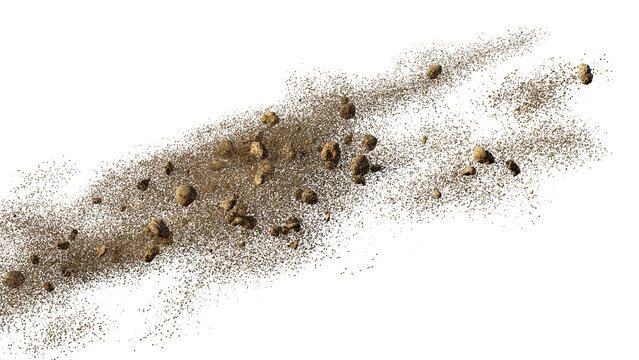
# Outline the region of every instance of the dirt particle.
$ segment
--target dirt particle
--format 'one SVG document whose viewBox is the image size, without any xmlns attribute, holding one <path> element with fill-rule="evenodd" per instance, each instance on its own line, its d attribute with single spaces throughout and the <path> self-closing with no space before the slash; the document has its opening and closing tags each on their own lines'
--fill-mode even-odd
<svg viewBox="0 0 639 360">
<path fill-rule="evenodd" d="M 221 206 L 224 211 L 230 211 L 235 205 L 237 200 L 237 196 L 234 194 L 233 194 L 229 196 L 221 202 Z"/>
<path fill-rule="evenodd" d="M 346 145 L 348 146 L 352 144 L 353 134 L 351 133 L 345 136 L 343 140 L 344 145 Z"/>
<path fill-rule="evenodd" d="M 461 170 L 461 175 L 466 176 L 474 175 L 476 174 L 476 170 L 475 168 L 471 166 L 468 166 Z"/>
<path fill-rule="evenodd" d="M 354 117 L 356 112 L 356 109 L 353 103 L 346 99 L 347 102 L 342 104 L 340 108 L 339 113 L 340 117 L 344 119 L 350 119 Z M 343 98 L 342 101 L 344 101 Z"/>
<path fill-rule="evenodd" d="M 364 176 L 360 175 L 354 175 L 356 176 L 352 176 L 351 181 L 356 184 L 361 185 L 366 185 L 365 179 Z"/>
<path fill-rule="evenodd" d="M 127 208 L 127 206 L 125 205 L 121 205 L 119 209 L 121 211 L 119 212 L 124 212 Z"/>
<path fill-rule="evenodd" d="M 315 204 L 318 202 L 318 198 L 316 193 L 312 190 L 303 190 L 300 197 L 302 202 L 306 203 L 307 204 Z"/>
<path fill-rule="evenodd" d="M 370 172 L 377 172 L 382 170 L 382 166 L 378 164 L 375 164 L 370 166 Z"/>
<path fill-rule="evenodd" d="M 274 112 L 266 112 L 266 113 L 262 115 L 261 122 L 265 124 L 269 127 L 271 127 L 278 123 L 279 123 L 280 119 Z"/>
<path fill-rule="evenodd" d="M 441 198 L 441 193 L 438 189 L 434 189 L 433 194 L 433 198 L 437 199 Z"/>
<path fill-rule="evenodd" d="M 67 237 L 69 241 L 70 240 L 75 240 L 79 233 L 77 229 L 71 229 Z"/>
<path fill-rule="evenodd" d="M 55 289 L 52 283 L 50 282 L 47 282 L 43 283 L 43 289 L 48 292 L 51 292 Z"/>
<path fill-rule="evenodd" d="M 289 248 L 294 249 L 294 250 L 298 248 L 299 242 L 299 241 L 300 240 L 296 239 L 294 240 L 289 244 Z"/>
<path fill-rule="evenodd" d="M 368 172 L 370 168 L 370 164 L 367 157 L 364 155 L 357 155 L 352 161 L 350 166 L 351 170 L 353 176 L 363 176 L 368 173 Z"/>
<path fill-rule="evenodd" d="M 146 250 L 143 258 L 144 262 L 151 262 L 160 252 L 159 247 L 156 245 L 150 245 Z"/>
<path fill-rule="evenodd" d="M 270 235 L 275 236 L 279 236 L 282 231 L 282 227 L 278 225 L 272 225 L 270 229 Z"/>
<path fill-rule="evenodd" d="M 334 169 L 341 158 L 341 151 L 338 144 L 335 142 L 327 142 L 323 147 L 320 153 L 320 157 L 324 162 L 326 167 L 330 169 Z"/>
<path fill-rule="evenodd" d="M 487 165 L 492 163 L 494 160 L 494 158 L 491 153 L 485 150 L 482 147 L 478 146 L 474 149 L 473 154 L 473 159 L 477 162 Z"/>
<path fill-rule="evenodd" d="M 150 182 L 150 178 L 146 178 L 137 182 L 136 186 L 138 190 L 145 191 L 148 189 Z"/>
<path fill-rule="evenodd" d="M 165 175 L 171 175 L 174 169 L 174 166 L 172 162 L 168 161 L 163 165 L 163 171 Z"/>
<path fill-rule="evenodd" d="M 372 151 L 376 146 L 377 144 L 377 138 L 370 134 L 366 134 L 368 135 L 365 135 L 362 142 L 362 146 L 368 151 Z"/>
<path fill-rule="evenodd" d="M 518 165 L 512 160 L 508 160 L 506 164 L 507 166 L 507 168 L 513 176 L 517 176 L 520 172 L 520 169 Z"/>
<path fill-rule="evenodd" d="M 440 74 L 442 71 L 442 66 L 438 64 L 437 65 L 433 65 L 428 68 L 426 72 L 427 77 L 432 80 L 432 79 L 436 79 Z"/>
<path fill-rule="evenodd" d="M 287 143 L 282 146 L 281 152 L 281 156 L 285 159 L 291 161 L 295 159 L 296 157 L 296 153 L 293 149 L 291 144 Z"/>
<path fill-rule="evenodd" d="M 331 213 L 330 212 L 326 212 L 324 216 L 324 221 L 327 222 L 329 221 L 331 217 Z"/>
<path fill-rule="evenodd" d="M 176 193 L 176 199 L 179 204 L 185 207 L 188 206 L 196 200 L 197 195 L 196 191 L 192 186 L 188 185 L 182 185 L 177 188 Z"/>
<path fill-rule="evenodd" d="M 427 140 L 427 137 L 425 136 L 423 136 L 421 140 L 422 145 L 423 144 L 426 144 Z"/>
<path fill-rule="evenodd" d="M 40 263 L 40 259 L 38 255 L 36 254 L 32 254 L 29 259 L 29 262 L 34 265 L 38 265 Z"/>
<path fill-rule="evenodd" d="M 160 219 L 155 219 L 150 222 L 144 229 L 147 234 L 158 237 L 163 238 L 170 238 L 170 233 L 169 229 L 164 220 Z"/>
<path fill-rule="evenodd" d="M 99 258 L 106 254 L 107 250 L 107 248 L 105 244 L 99 244 L 96 246 L 97 256 Z"/>
<path fill-rule="evenodd" d="M 90 203 L 93 204 L 100 204 L 102 203 L 102 199 L 99 197 L 93 197 L 92 199 L 91 197 Z"/>
<path fill-rule="evenodd" d="M 593 76 L 591 69 L 587 64 L 583 63 L 579 65 L 578 70 L 578 76 L 582 83 L 586 85 L 590 84 L 592 82 Z"/>
<path fill-rule="evenodd" d="M 70 244 L 68 240 L 59 240 L 55 242 L 54 245 L 57 249 L 63 250 L 67 250 L 70 246 Z"/>
<path fill-rule="evenodd" d="M 218 156 L 221 156 L 225 158 L 229 158 L 233 156 L 235 152 L 234 146 L 232 142 L 230 140 L 226 140 L 219 143 L 215 152 Z"/>
<path fill-rule="evenodd" d="M 25 279 L 24 275 L 21 272 L 13 270 L 12 271 L 8 271 L 5 275 L 3 282 L 6 287 L 15 289 L 18 288 L 23 285 Z"/>
<path fill-rule="evenodd" d="M 267 151 L 265 147 L 262 143 L 258 141 L 255 141 L 251 143 L 250 148 L 250 155 L 259 160 L 265 159 L 267 156 Z"/>
</svg>

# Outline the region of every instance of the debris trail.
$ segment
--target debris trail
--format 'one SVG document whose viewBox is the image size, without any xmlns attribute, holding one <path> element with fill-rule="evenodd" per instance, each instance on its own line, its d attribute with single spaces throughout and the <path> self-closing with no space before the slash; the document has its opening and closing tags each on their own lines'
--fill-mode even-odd
<svg viewBox="0 0 639 360">
<path fill-rule="evenodd" d="M 19 333 L 28 340 L 10 351 L 38 353 L 41 348 L 70 348 L 102 339 L 107 326 L 116 326 L 77 295 L 79 291 L 110 281 L 137 284 L 151 271 L 177 277 L 181 286 L 178 292 L 162 292 L 166 317 L 144 337 L 164 332 L 171 319 L 193 311 L 200 290 L 223 284 L 267 278 L 336 256 L 343 242 L 350 240 L 340 232 L 349 219 L 367 213 L 399 221 L 424 221 L 458 210 L 487 213 L 500 208 L 507 197 L 530 201 L 530 192 L 552 168 L 574 168 L 605 153 L 594 130 L 571 114 L 567 103 L 578 88 L 592 82 L 592 69 L 554 61 L 527 76 L 515 72 L 505 77 L 498 88 L 471 99 L 474 111 L 496 120 L 498 130 L 478 137 L 472 113 L 457 113 L 448 107 L 445 97 L 473 76 L 530 51 L 546 34 L 539 30 L 518 30 L 499 38 L 483 39 L 461 46 L 444 46 L 434 49 L 414 49 L 400 55 L 394 68 L 371 79 L 318 72 L 290 77 L 283 101 L 264 109 L 251 109 L 194 130 L 164 147 L 134 158 L 116 161 L 72 200 L 61 202 L 52 183 L 65 183 L 68 175 L 46 178 L 47 193 L 40 177 L 29 178 L 15 190 L 22 196 L 6 200 L 0 208 L 0 225 L 3 241 L 0 269 L 5 283 L 0 292 L 0 323 L 3 333 Z M 50 316 L 34 326 L 31 321 L 46 308 Z M 64 315 L 65 305 L 82 303 L 72 315 Z M 384 214 L 370 212 L 384 204 Z"/>
</svg>

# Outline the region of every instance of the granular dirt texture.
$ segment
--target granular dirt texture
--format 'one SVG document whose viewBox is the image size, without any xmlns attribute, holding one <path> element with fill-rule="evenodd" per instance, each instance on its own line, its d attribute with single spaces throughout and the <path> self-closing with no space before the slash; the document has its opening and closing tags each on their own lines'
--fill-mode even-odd
<svg viewBox="0 0 639 360">
<path fill-rule="evenodd" d="M 4 285 L 9 288 L 16 289 L 23 285 L 25 281 L 25 277 L 22 273 L 18 271 L 13 270 L 8 272 L 7 272 L 4 277 L 3 282 Z"/>
<path fill-rule="evenodd" d="M 316 193 L 312 190 L 305 190 L 301 192 L 300 196 L 300 200 L 305 203 L 308 204 L 315 204 L 318 202 L 318 198 Z"/>
<path fill-rule="evenodd" d="M 146 191 L 148 189 L 150 182 L 150 178 L 146 178 L 141 180 L 136 184 L 136 186 L 137 188 L 142 191 Z"/>
<path fill-rule="evenodd" d="M 29 262 L 33 265 L 38 265 L 40 263 L 40 259 L 38 255 L 34 254 L 32 254 L 29 259 Z"/>
<path fill-rule="evenodd" d="M 79 292 L 126 285 L 134 290 L 152 276 L 176 280 L 177 286 L 162 288 L 152 303 L 141 309 L 147 333 L 140 337 L 160 345 L 181 334 L 177 318 L 197 316 L 199 304 L 209 302 L 223 286 L 255 283 L 321 265 L 326 259 L 336 259 L 357 235 L 346 235 L 352 227 L 364 227 L 372 221 L 390 221 L 402 224 L 425 223 L 459 213 L 489 217 L 514 209 L 526 219 L 538 203 L 537 188 L 560 169 L 562 174 L 598 160 L 606 154 L 598 131 L 572 112 L 573 98 L 581 97 L 584 89 L 575 70 L 580 61 L 589 61 L 598 73 L 597 87 L 605 84 L 605 65 L 589 59 L 572 62 L 559 59 L 537 60 L 532 70 L 519 70 L 518 59 L 527 57 L 546 35 L 542 30 L 514 30 L 503 36 L 479 39 L 468 44 L 415 47 L 399 55 L 391 68 L 369 77 L 321 72 L 290 75 L 280 101 L 241 111 L 195 129 L 188 129 L 165 144 L 103 166 L 92 181 L 66 198 L 62 189 L 74 173 L 56 165 L 26 177 L 0 205 L 0 233 L 4 238 L 0 253 L 1 272 L 18 271 L 25 277 L 18 288 L 0 287 L 0 326 L 3 338 L 14 344 L 2 358 L 18 358 L 10 354 L 27 352 L 39 360 L 47 348 L 70 352 L 118 333 L 120 312 L 117 303 L 112 314 L 103 312 L 103 305 L 77 296 Z M 478 164 L 471 152 L 479 143 L 494 157 L 493 165 Z M 383 139 L 363 156 L 359 141 L 367 134 L 376 134 Z M 483 84 L 470 97 L 457 90 L 481 76 Z M 460 176 L 460 170 L 471 164 L 478 167 L 475 176 Z M 136 187 L 140 179 L 151 179 L 145 192 Z M 305 202 L 310 188 L 317 198 L 312 206 Z M 26 261 L 34 253 L 40 257 L 39 266 Z M 77 237 L 67 240 L 70 226 L 78 230 Z M 441 64 L 433 81 L 431 64 Z M 459 96 L 466 107 L 448 103 Z M 66 250 L 55 249 L 56 242 L 67 242 Z M 488 118 L 493 128 L 480 132 Z M 263 112 L 267 109 L 278 117 L 277 122 Z"/>
<path fill-rule="evenodd" d="M 267 112 L 262 116 L 261 121 L 269 127 L 271 127 L 277 124 L 280 120 L 279 118 L 275 113 L 271 112 Z"/>
</svg>

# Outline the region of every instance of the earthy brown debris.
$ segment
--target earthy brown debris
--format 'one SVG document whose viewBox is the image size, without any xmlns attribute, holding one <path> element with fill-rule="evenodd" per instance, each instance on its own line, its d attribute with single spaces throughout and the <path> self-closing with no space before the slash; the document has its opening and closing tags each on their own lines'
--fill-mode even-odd
<svg viewBox="0 0 639 360">
<path fill-rule="evenodd" d="M 186 207 L 187 206 L 194 202 L 197 196 L 196 190 L 192 186 L 188 185 L 182 185 L 177 188 L 176 193 L 176 199 L 179 204 Z"/>
<path fill-rule="evenodd" d="M 300 240 L 296 239 L 292 241 L 289 245 L 290 248 L 293 249 L 297 249 L 299 242 L 299 241 Z"/>
<path fill-rule="evenodd" d="M 146 191 L 148 188 L 150 183 L 150 179 L 148 177 L 137 182 L 136 186 L 139 190 Z"/>
<path fill-rule="evenodd" d="M 224 211 L 230 211 L 235 205 L 237 200 L 237 196 L 234 194 L 228 197 L 221 202 L 221 206 Z"/>
<path fill-rule="evenodd" d="M 235 152 L 234 147 L 232 142 L 228 140 L 220 142 L 216 150 L 216 154 L 223 157 L 228 158 L 232 157 L 233 156 Z"/>
<path fill-rule="evenodd" d="M 257 187 L 265 182 L 265 177 L 263 173 L 257 172 L 254 177 L 254 183 Z"/>
<path fill-rule="evenodd" d="M 517 176 L 520 172 L 520 169 L 518 165 L 512 160 L 508 160 L 507 163 L 507 168 L 511 173 L 513 176 Z"/>
<path fill-rule="evenodd" d="M 180 219 L 180 226 L 184 227 L 185 226 L 188 224 L 189 220 L 185 218 L 181 218 L 183 219 Z"/>
<path fill-rule="evenodd" d="M 70 246 L 70 245 L 69 241 L 65 240 L 59 240 L 55 242 L 54 245 L 57 249 L 65 250 L 69 248 Z"/>
<path fill-rule="evenodd" d="M 475 175 L 476 173 L 475 167 L 469 166 L 461 170 L 461 175 L 467 176 L 471 175 Z"/>
<path fill-rule="evenodd" d="M 340 103 L 343 105 L 344 105 L 350 102 L 349 98 L 345 95 L 342 95 L 340 99 Z"/>
<path fill-rule="evenodd" d="M 151 221 L 144 229 L 146 233 L 150 235 L 155 236 L 162 238 L 170 238 L 170 232 L 168 227 L 165 222 L 161 219 L 157 219 Z"/>
<path fill-rule="evenodd" d="M 351 171 L 353 176 L 362 176 L 369 172 L 370 166 L 369 162 L 366 156 L 362 155 L 358 155 L 352 160 L 351 165 Z"/>
<path fill-rule="evenodd" d="M 235 226 L 239 225 L 247 229 L 253 229 L 257 223 L 256 219 L 252 216 L 247 216 L 247 212 L 246 205 L 242 203 L 236 202 L 235 206 L 232 210 L 227 213 L 226 219 L 227 223 Z"/>
<path fill-rule="evenodd" d="M 494 160 L 494 158 L 490 152 L 486 151 L 481 147 L 478 146 L 474 149 L 473 154 L 473 159 L 477 162 L 481 163 L 482 164 L 491 164 Z"/>
<path fill-rule="evenodd" d="M 67 266 L 62 266 L 60 270 L 62 276 L 66 277 L 70 277 L 73 273 L 73 271 L 71 267 Z"/>
<path fill-rule="evenodd" d="M 5 286 L 11 288 L 15 289 L 18 288 L 24 283 L 25 279 L 24 275 L 21 272 L 13 270 L 6 273 L 3 282 Z"/>
<path fill-rule="evenodd" d="M 279 236 L 282 230 L 282 227 L 278 225 L 273 225 L 270 229 L 270 234 L 273 236 Z"/>
<path fill-rule="evenodd" d="M 99 244 L 96 246 L 97 256 L 97 257 L 101 257 L 106 254 L 107 250 L 107 248 L 105 244 Z"/>
<path fill-rule="evenodd" d="M 423 144 L 426 144 L 427 140 L 427 137 L 425 136 L 423 136 L 421 140 L 422 145 Z"/>
<path fill-rule="evenodd" d="M 301 201 L 301 199 L 303 191 L 302 189 L 297 189 L 299 190 L 296 190 L 294 194 L 294 198 L 299 201 Z"/>
<path fill-rule="evenodd" d="M 354 105 L 347 97 L 343 96 L 340 101 L 342 105 L 341 106 L 339 112 L 340 117 L 344 119 L 350 119 L 354 117 L 355 115 L 356 110 Z"/>
<path fill-rule="evenodd" d="M 382 166 L 378 164 L 375 164 L 370 166 L 370 172 L 376 172 L 381 171 L 382 167 Z"/>
<path fill-rule="evenodd" d="M 242 241 L 238 243 L 237 246 L 237 247 L 241 249 L 245 249 L 246 245 L 246 242 L 244 241 Z"/>
<path fill-rule="evenodd" d="M 323 147 L 320 153 L 320 157 L 324 162 L 326 167 L 330 169 L 334 169 L 339 161 L 341 157 L 341 151 L 338 144 L 335 142 L 327 142 Z"/>
<path fill-rule="evenodd" d="M 436 79 L 440 74 L 442 70 L 442 69 L 441 65 L 437 64 L 438 65 L 433 65 L 428 68 L 426 74 L 430 79 Z"/>
<path fill-rule="evenodd" d="M 362 142 L 362 146 L 368 151 L 372 151 L 376 146 L 377 144 L 377 138 L 370 134 L 366 134 L 368 135 L 365 135 Z"/>
<path fill-rule="evenodd" d="M 298 232 L 301 230 L 301 224 L 300 220 L 297 217 L 293 216 L 291 216 L 282 227 L 283 229 L 290 230 L 294 230 Z M 285 232 L 288 233 L 288 231 Z"/>
<path fill-rule="evenodd" d="M 173 171 L 174 170 L 174 166 L 172 162 L 168 161 L 164 163 L 163 170 L 166 175 L 170 175 Z"/>
<path fill-rule="evenodd" d="M 225 168 L 227 165 L 228 164 L 224 161 L 220 160 L 215 160 L 209 163 L 209 169 L 213 170 L 214 171 L 218 171 Z"/>
<path fill-rule="evenodd" d="M 270 160 L 263 160 L 259 163 L 254 180 L 255 185 L 261 185 L 265 181 L 272 177 L 274 172 L 273 166 Z"/>
<path fill-rule="evenodd" d="M 352 177 L 351 180 L 353 183 L 361 185 L 366 185 L 365 179 L 364 176 L 360 175 L 356 175 Z"/>
<path fill-rule="evenodd" d="M 67 238 L 69 239 L 67 240 L 75 240 L 78 234 L 79 233 L 77 229 L 71 229 L 69 233 Z"/>
<path fill-rule="evenodd" d="M 90 204 L 101 204 L 102 200 L 100 197 L 93 197 L 90 202 L 92 203 Z"/>
<path fill-rule="evenodd" d="M 324 221 L 328 222 L 330 220 L 331 214 L 330 212 L 326 212 L 324 217 Z"/>
<path fill-rule="evenodd" d="M 54 287 L 52 283 L 50 282 L 45 282 L 43 285 L 44 290 L 48 292 L 52 292 L 54 289 Z"/>
<path fill-rule="evenodd" d="M 276 124 L 280 121 L 279 117 L 273 112 L 268 112 L 262 115 L 261 122 L 265 124 L 269 127 L 271 127 Z"/>
<path fill-rule="evenodd" d="M 582 83 L 586 85 L 590 84 L 592 81 L 593 77 L 590 66 L 588 65 L 583 63 L 579 65 L 578 70 L 578 76 Z"/>
<path fill-rule="evenodd" d="M 441 197 L 441 193 L 438 189 L 434 189 L 433 196 L 433 198 L 438 199 Z"/>
<path fill-rule="evenodd" d="M 29 262 L 34 265 L 38 265 L 40 263 L 40 259 L 38 255 L 34 254 L 32 254 L 29 259 Z"/>
<path fill-rule="evenodd" d="M 353 137 L 353 134 L 351 133 L 347 135 L 346 135 L 343 140 L 344 145 L 351 145 Z"/>
<path fill-rule="evenodd" d="M 281 150 L 281 154 L 283 158 L 290 161 L 295 159 L 296 157 L 296 153 L 293 149 L 291 145 L 292 144 L 284 144 Z"/>
<path fill-rule="evenodd" d="M 318 200 L 317 194 L 312 190 L 304 190 L 301 194 L 301 201 L 308 204 L 316 204 Z"/>
<path fill-rule="evenodd" d="M 124 212 L 126 209 L 127 208 L 126 205 L 121 205 L 120 208 L 120 212 Z"/>
<path fill-rule="evenodd" d="M 250 148 L 250 154 L 255 158 L 259 160 L 265 159 L 267 156 L 267 151 L 263 144 L 259 141 L 255 141 L 251 143 Z"/>
<path fill-rule="evenodd" d="M 144 255 L 143 260 L 146 262 L 151 262 L 160 252 L 159 247 L 155 245 L 151 245 L 153 246 L 148 247 Z"/>
</svg>

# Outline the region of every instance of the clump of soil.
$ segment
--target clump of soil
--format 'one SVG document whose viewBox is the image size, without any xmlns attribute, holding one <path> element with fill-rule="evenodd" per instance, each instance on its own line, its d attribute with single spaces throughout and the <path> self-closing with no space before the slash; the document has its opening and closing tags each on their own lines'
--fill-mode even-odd
<svg viewBox="0 0 639 360">
<path fill-rule="evenodd" d="M 368 158 L 364 155 L 357 155 L 352 161 L 350 166 L 352 175 L 355 176 L 363 176 L 367 174 L 370 169 L 370 164 Z"/>
<path fill-rule="evenodd" d="M 61 250 L 65 250 L 69 249 L 70 246 L 70 242 L 66 240 L 59 240 L 55 242 L 54 245 L 56 248 Z"/>
<path fill-rule="evenodd" d="M 301 192 L 301 196 L 300 197 L 301 201 L 307 204 L 315 204 L 318 202 L 318 198 L 316 193 L 312 190 L 305 190 Z"/>
<path fill-rule="evenodd" d="M 172 162 L 168 161 L 163 165 L 163 171 L 165 174 L 166 175 L 171 175 L 174 169 L 174 166 Z"/>
<path fill-rule="evenodd" d="M 227 213 L 226 222 L 234 226 L 241 226 L 246 229 L 252 229 L 257 225 L 257 220 L 252 216 L 247 215 L 247 211 L 245 203 L 236 203 L 235 207 Z"/>
<path fill-rule="evenodd" d="M 590 66 L 586 64 L 583 63 L 578 66 L 578 77 L 581 81 L 583 84 L 587 85 L 591 83 L 593 78 L 593 74 L 592 74 Z"/>
<path fill-rule="evenodd" d="M 273 236 L 279 236 L 282 230 L 282 227 L 278 225 L 272 225 L 270 229 L 270 234 Z"/>
<path fill-rule="evenodd" d="M 279 123 L 280 119 L 274 112 L 268 112 L 262 115 L 261 122 L 265 124 L 269 127 L 271 127 Z"/>
<path fill-rule="evenodd" d="M 169 238 L 171 234 L 169 229 L 164 220 L 160 219 L 156 219 L 151 221 L 144 229 L 147 234 L 158 237 L 163 238 Z"/>
<path fill-rule="evenodd" d="M 157 255 L 159 255 L 160 251 L 159 247 L 156 245 L 152 245 L 147 248 L 143 258 L 144 262 L 150 262 L 154 260 Z"/>
<path fill-rule="evenodd" d="M 341 106 L 339 112 L 340 117 L 344 119 L 350 119 L 354 117 L 355 115 L 356 110 L 354 104 L 345 96 L 341 96 L 343 97 L 339 100 L 341 101 Z"/>
<path fill-rule="evenodd" d="M 323 147 L 320 153 L 320 157 L 324 162 L 326 169 L 335 169 L 338 163 L 341 158 L 341 151 L 338 144 L 335 142 L 327 142 Z"/>
<path fill-rule="evenodd" d="M 476 169 L 472 166 L 468 166 L 463 169 L 462 169 L 460 173 L 464 176 L 468 176 L 475 175 L 476 173 Z"/>
<path fill-rule="evenodd" d="M 235 152 L 234 146 L 233 144 L 230 140 L 226 140 L 219 143 L 215 152 L 217 155 L 225 158 L 229 158 L 233 156 Z"/>
<path fill-rule="evenodd" d="M 422 145 L 423 144 L 426 144 L 427 140 L 427 137 L 425 136 L 423 136 L 421 140 Z"/>
<path fill-rule="evenodd" d="M 192 186 L 188 185 L 182 185 L 177 188 L 176 193 L 176 199 L 179 204 L 185 207 L 188 206 L 196 200 L 197 195 L 196 191 Z"/>
<path fill-rule="evenodd" d="M 506 164 L 507 166 L 507 168 L 513 176 L 517 176 L 520 172 L 520 169 L 518 165 L 512 160 L 508 160 Z"/>
<path fill-rule="evenodd" d="M 433 65 L 428 68 L 426 72 L 427 77 L 432 80 L 432 79 L 436 79 L 440 74 L 442 71 L 442 66 L 438 64 L 437 65 Z"/>
<path fill-rule="evenodd" d="M 265 159 L 267 156 L 267 151 L 265 147 L 262 143 L 258 141 L 255 141 L 251 143 L 250 148 L 250 154 L 255 158 L 259 160 Z"/>
<path fill-rule="evenodd" d="M 25 277 L 22 273 L 18 271 L 13 270 L 6 273 L 3 282 L 4 285 L 9 288 L 16 289 L 23 285 L 25 281 Z"/>
<path fill-rule="evenodd" d="M 476 162 L 487 165 L 493 163 L 494 159 L 493 155 L 489 152 L 485 150 L 482 147 L 478 146 L 474 149 L 473 154 L 473 158 Z"/>
<path fill-rule="evenodd" d="M 38 255 L 34 254 L 32 254 L 29 259 L 29 262 L 34 265 L 38 265 L 40 263 L 40 259 Z"/>
<path fill-rule="evenodd" d="M 146 178 L 137 182 L 136 186 L 138 190 L 145 191 L 149 188 L 150 181 L 150 178 Z"/>
<path fill-rule="evenodd" d="M 90 201 L 91 203 L 92 204 L 100 204 L 102 203 L 102 199 L 99 197 L 93 197 L 93 199 L 92 197 Z"/>
<path fill-rule="evenodd" d="M 99 258 L 105 255 L 107 251 L 107 246 L 104 244 L 99 244 L 96 246 L 97 256 Z"/>
<path fill-rule="evenodd" d="M 437 199 L 441 198 L 441 193 L 438 189 L 434 189 L 433 194 L 433 198 Z"/>
<path fill-rule="evenodd" d="M 282 145 L 281 154 L 281 156 L 285 159 L 289 161 L 293 161 L 296 157 L 296 153 L 292 147 L 293 146 L 289 143 Z"/>
<path fill-rule="evenodd" d="M 70 240 L 75 240 L 79 233 L 77 229 L 71 229 L 67 237 L 69 241 Z"/>
<path fill-rule="evenodd" d="M 273 176 L 274 170 L 271 160 L 262 160 L 258 165 L 256 173 L 254 177 L 254 185 L 260 185 Z"/>
<path fill-rule="evenodd" d="M 370 172 L 377 172 L 382 170 L 382 166 L 378 164 L 375 164 L 370 166 Z"/>
<path fill-rule="evenodd" d="M 221 205 L 221 208 L 225 211 L 229 211 L 235 206 L 237 199 L 237 197 L 234 193 L 223 200 L 220 205 Z"/>
<path fill-rule="evenodd" d="M 345 136 L 343 140 L 344 145 L 346 145 L 348 146 L 352 144 L 353 134 L 351 133 Z"/>
<path fill-rule="evenodd" d="M 368 151 L 372 151 L 376 146 L 377 144 L 377 138 L 370 134 L 366 134 L 368 135 L 365 135 L 362 142 L 362 146 Z"/>
<path fill-rule="evenodd" d="M 55 290 L 54 285 L 50 282 L 45 282 L 43 285 L 44 290 L 48 292 L 51 292 Z"/>
</svg>

